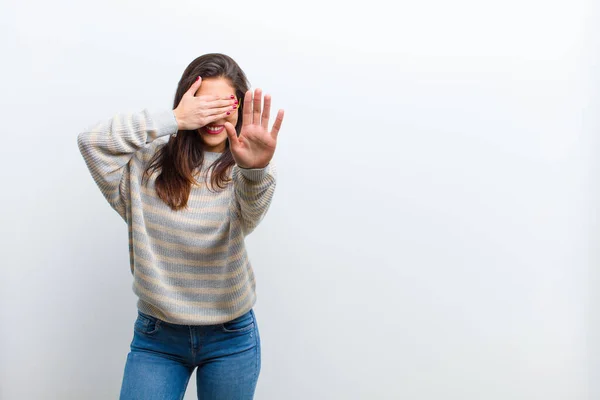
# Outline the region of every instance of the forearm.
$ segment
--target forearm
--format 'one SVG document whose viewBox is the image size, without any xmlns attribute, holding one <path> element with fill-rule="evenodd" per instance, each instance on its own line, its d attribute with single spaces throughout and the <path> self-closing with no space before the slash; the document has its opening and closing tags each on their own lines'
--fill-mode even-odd
<svg viewBox="0 0 600 400">
<path fill-rule="evenodd" d="M 122 207 L 119 189 L 128 163 L 137 151 L 155 139 L 159 137 L 177 132 L 177 123 L 171 110 L 153 113 L 143 110 L 143 111 L 131 114 L 119 114 L 107 120 L 101 121 L 80 133 L 78 137 L 78 147 L 93 178 L 103 194 L 112 207 L 121 213 Z"/>
<path fill-rule="evenodd" d="M 263 219 L 269 208 L 273 197 L 276 185 L 276 170 L 274 164 L 271 163 L 265 167 L 257 169 L 246 169 L 235 166 L 233 172 L 233 180 L 235 193 L 236 207 L 239 213 L 245 236 L 253 231 L 261 220 Z"/>
</svg>

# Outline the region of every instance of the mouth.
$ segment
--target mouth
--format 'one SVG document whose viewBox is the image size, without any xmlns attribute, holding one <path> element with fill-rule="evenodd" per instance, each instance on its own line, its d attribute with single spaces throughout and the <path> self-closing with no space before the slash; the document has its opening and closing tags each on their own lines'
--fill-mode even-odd
<svg viewBox="0 0 600 400">
<path fill-rule="evenodd" d="M 225 129 L 224 125 L 217 125 L 215 126 L 206 126 L 202 129 L 207 133 L 212 135 L 216 135 L 220 133 Z"/>
</svg>

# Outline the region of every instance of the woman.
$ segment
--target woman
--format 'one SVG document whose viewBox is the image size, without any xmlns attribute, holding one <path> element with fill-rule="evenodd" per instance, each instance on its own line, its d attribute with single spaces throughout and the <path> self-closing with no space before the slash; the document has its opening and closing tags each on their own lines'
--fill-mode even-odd
<svg viewBox="0 0 600 400">
<path fill-rule="evenodd" d="M 275 168 L 271 162 L 284 113 L 280 109 L 271 131 L 268 130 L 271 98 L 265 94 L 263 109 L 261 89 L 256 89 L 253 97 L 244 73 L 234 60 L 224 54 L 206 54 L 193 61 L 185 70 L 178 85 L 172 110 L 117 115 L 79 134 L 78 145 L 94 180 L 109 203 L 128 224 L 130 264 L 138 311 L 131 348 L 125 366 L 120 399 L 182 399 L 192 372 L 197 367 L 198 399 L 252 399 L 260 370 L 260 338 L 253 308 L 256 300 L 254 274 L 244 244 L 244 237 L 254 230 L 269 208 L 276 184 Z"/>
</svg>

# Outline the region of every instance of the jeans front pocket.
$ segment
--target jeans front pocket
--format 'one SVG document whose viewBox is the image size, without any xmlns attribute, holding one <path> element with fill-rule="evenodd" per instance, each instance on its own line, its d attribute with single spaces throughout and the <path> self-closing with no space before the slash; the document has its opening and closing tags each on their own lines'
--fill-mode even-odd
<svg viewBox="0 0 600 400">
<path fill-rule="evenodd" d="M 152 335 L 156 333 L 160 328 L 160 323 L 161 321 L 157 318 L 147 314 L 143 313 L 138 310 L 138 316 L 134 324 L 134 330 L 139 333 L 147 335 Z"/>
<path fill-rule="evenodd" d="M 251 310 L 246 313 L 230 321 L 221 324 L 221 328 L 223 332 L 230 333 L 238 333 L 249 332 L 253 330 L 255 323 L 253 311 Z"/>
</svg>

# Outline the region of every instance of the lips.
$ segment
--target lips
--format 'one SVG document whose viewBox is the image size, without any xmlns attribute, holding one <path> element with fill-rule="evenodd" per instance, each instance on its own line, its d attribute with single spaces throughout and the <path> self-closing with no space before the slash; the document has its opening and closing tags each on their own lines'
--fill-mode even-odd
<svg viewBox="0 0 600 400">
<path fill-rule="evenodd" d="M 218 125 L 216 126 L 206 126 L 204 127 L 204 131 L 209 134 L 214 135 L 220 134 L 225 128 L 224 125 Z"/>
</svg>

